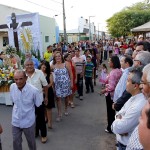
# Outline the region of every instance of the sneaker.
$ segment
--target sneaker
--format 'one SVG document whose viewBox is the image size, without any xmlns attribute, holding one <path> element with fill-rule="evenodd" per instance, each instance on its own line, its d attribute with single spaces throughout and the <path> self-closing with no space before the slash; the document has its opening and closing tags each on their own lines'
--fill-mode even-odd
<svg viewBox="0 0 150 150">
<path fill-rule="evenodd" d="M 47 137 L 41 137 L 41 141 L 42 143 L 46 143 L 47 141 Z"/>
<path fill-rule="evenodd" d="M 83 100 L 83 96 L 80 96 L 79 99 L 82 100 Z"/>
<path fill-rule="evenodd" d="M 105 130 L 106 133 L 111 133 L 109 134 L 113 133 L 113 132 L 106 129 Z"/>
<path fill-rule="evenodd" d="M 94 93 L 94 90 L 92 88 L 91 92 Z"/>
</svg>

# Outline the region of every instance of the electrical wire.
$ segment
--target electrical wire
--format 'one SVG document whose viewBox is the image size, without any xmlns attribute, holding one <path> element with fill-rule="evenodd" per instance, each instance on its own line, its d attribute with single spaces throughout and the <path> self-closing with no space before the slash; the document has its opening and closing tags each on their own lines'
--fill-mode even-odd
<svg viewBox="0 0 150 150">
<path fill-rule="evenodd" d="M 62 5 L 62 3 L 54 0 L 49 0 L 54 2 L 57 3 L 58 3 Z"/>
<path fill-rule="evenodd" d="M 55 10 L 47 7 L 33 2 L 28 0 L 24 0 L 26 1 L 33 4 L 44 8 L 50 10 L 57 12 L 61 12 L 62 11 Z M 50 0 L 53 1 L 55 0 Z"/>
</svg>

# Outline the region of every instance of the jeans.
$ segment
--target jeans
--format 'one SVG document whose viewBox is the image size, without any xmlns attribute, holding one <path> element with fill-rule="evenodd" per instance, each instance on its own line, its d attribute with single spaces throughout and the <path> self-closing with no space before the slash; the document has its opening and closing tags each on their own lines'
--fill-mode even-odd
<svg viewBox="0 0 150 150">
<path fill-rule="evenodd" d="M 79 96 L 83 96 L 83 77 L 80 76 L 80 74 L 77 74 L 77 88 Z"/>
<path fill-rule="evenodd" d="M 89 92 L 90 87 L 92 92 L 93 90 L 94 92 L 93 86 L 92 77 L 85 77 L 85 83 L 87 92 Z"/>
</svg>

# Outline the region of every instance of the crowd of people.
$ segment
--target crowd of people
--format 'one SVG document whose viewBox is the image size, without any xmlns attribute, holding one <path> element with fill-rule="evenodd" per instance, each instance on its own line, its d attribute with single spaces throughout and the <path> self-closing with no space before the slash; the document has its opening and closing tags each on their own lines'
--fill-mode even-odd
<svg viewBox="0 0 150 150">
<path fill-rule="evenodd" d="M 25 53 L 24 70 L 16 70 L 14 74 L 14 83 L 10 87 L 10 94 L 13 104 L 12 123 L 13 145 L 14 150 L 22 150 L 22 132 L 24 132 L 30 150 L 36 150 L 35 138 L 39 136 L 41 137 L 41 143 L 47 143 L 47 128 L 51 129 L 53 128 L 52 111 L 53 108 L 57 107 L 57 116 L 56 121 L 59 122 L 62 120 L 62 115 L 69 116 L 68 107 L 75 108 L 74 99 L 74 95 L 82 101 L 84 92 L 83 91 L 84 81 L 85 79 L 86 94 L 94 93 L 94 87 L 97 84 L 96 79 L 97 78 L 101 85 L 100 94 L 104 94 L 106 99 L 107 117 L 107 125 L 105 132 L 112 134 L 112 133 L 116 134 L 117 148 L 120 150 L 143 150 L 150 150 L 150 145 L 147 139 L 150 138 L 150 102 L 149 98 L 150 86 L 150 52 L 149 42 L 145 40 L 141 35 L 138 40 L 127 40 L 123 39 L 91 41 L 80 41 L 77 43 L 68 44 L 64 43 L 55 44 L 48 46 L 46 51 L 43 56 L 44 59 L 39 61 L 29 53 Z M 3 51 L 0 55 L 0 60 L 3 61 Z M 0 134 L 2 131 L 2 127 L 0 127 Z"/>
<path fill-rule="evenodd" d="M 149 95 L 150 89 L 150 54 L 148 45 L 149 45 L 148 41 L 144 41 L 143 37 L 140 36 L 136 44 L 130 45 L 125 44 L 118 47 L 118 43 L 114 44 L 114 53 L 115 55 L 110 58 L 109 61 L 110 72 L 102 83 L 104 84 L 102 91 L 101 89 L 101 94 L 105 94 L 106 100 L 107 116 L 108 124 L 105 130 L 108 133 L 112 133 L 116 134 L 116 139 L 117 143 L 116 145 L 118 150 L 146 150 L 150 149 L 150 145 L 148 141 L 148 138 L 150 135 L 149 121 L 150 117 L 149 113 L 150 107 Z M 125 48 L 124 52 L 120 54 L 120 48 Z M 105 73 L 107 68 L 104 65 Z"/>
</svg>

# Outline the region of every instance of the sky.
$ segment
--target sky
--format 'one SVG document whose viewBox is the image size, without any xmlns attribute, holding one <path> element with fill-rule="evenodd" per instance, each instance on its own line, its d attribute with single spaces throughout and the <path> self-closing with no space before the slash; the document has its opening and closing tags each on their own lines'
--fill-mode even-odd
<svg viewBox="0 0 150 150">
<path fill-rule="evenodd" d="M 66 25 L 66 30 L 74 29 L 78 29 L 78 20 L 81 16 L 86 19 L 88 19 L 90 15 L 91 16 L 95 16 L 90 18 L 90 22 L 94 22 L 95 26 L 101 30 L 106 30 L 106 20 L 112 16 L 117 12 L 121 11 L 124 7 L 130 6 L 138 2 L 143 2 L 143 0 L 64 0 L 65 2 Z M 2 4 L 10 6 L 28 11 L 33 12 L 38 12 L 42 15 L 51 17 L 55 18 L 58 25 L 61 31 L 63 28 L 63 17 L 62 0 L 0 0 L 0 4 Z"/>
</svg>

